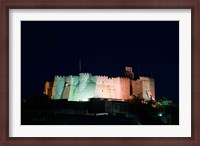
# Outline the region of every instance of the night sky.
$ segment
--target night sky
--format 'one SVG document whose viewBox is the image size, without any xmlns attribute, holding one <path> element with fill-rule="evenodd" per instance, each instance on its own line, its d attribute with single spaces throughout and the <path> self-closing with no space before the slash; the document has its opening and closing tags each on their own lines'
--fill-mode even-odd
<svg viewBox="0 0 200 146">
<path fill-rule="evenodd" d="M 106 75 L 111 77 L 124 76 L 124 72 L 125 66 L 131 66 L 136 77 L 143 76 L 153 77 L 155 79 L 156 95 L 157 99 L 164 96 L 178 102 L 179 94 L 179 21 L 21 21 L 21 90 L 22 98 L 31 98 L 43 93 L 45 80 L 53 80 L 55 75 L 79 75 L 79 60 L 81 57 L 82 63 L 82 72 L 88 72 L 93 74 L 91 75 Z"/>
</svg>

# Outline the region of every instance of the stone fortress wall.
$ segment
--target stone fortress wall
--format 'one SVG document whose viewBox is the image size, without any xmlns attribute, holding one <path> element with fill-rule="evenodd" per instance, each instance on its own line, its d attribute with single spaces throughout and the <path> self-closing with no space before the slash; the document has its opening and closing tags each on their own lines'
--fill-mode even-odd
<svg viewBox="0 0 200 146">
<path fill-rule="evenodd" d="M 141 77 L 137 80 L 133 80 L 132 78 L 129 78 L 132 73 L 132 69 L 131 67 L 125 68 L 129 70 L 125 72 L 130 76 L 126 77 L 113 77 L 109 78 L 108 76 L 97 76 L 99 75 L 94 76 L 89 73 L 80 73 L 79 76 L 72 76 L 74 75 L 66 76 L 55 76 L 53 84 L 50 82 L 46 82 L 45 85 L 45 89 L 44 94 L 48 95 L 50 99 L 67 99 L 70 101 L 87 101 L 91 98 L 106 98 L 119 99 L 124 100 L 132 98 L 131 93 L 130 94 L 131 90 L 130 88 L 132 88 L 132 95 L 136 96 L 140 96 L 146 100 L 154 99 L 155 101 L 155 88 L 154 79 L 146 77 Z M 127 73 L 130 69 L 131 68 L 131 72 Z"/>
<path fill-rule="evenodd" d="M 126 99 L 130 98 L 130 79 L 128 78 L 117 77 L 115 78 L 110 78 L 107 76 L 96 76 L 96 84 L 95 97 L 110 98 L 122 99 Z"/>
<path fill-rule="evenodd" d="M 132 88 L 133 94 L 134 96 L 138 96 L 146 100 L 155 100 L 155 86 L 154 79 L 152 78 L 145 77 L 141 77 L 137 80 L 133 80 L 131 81 L 132 83 Z"/>
</svg>

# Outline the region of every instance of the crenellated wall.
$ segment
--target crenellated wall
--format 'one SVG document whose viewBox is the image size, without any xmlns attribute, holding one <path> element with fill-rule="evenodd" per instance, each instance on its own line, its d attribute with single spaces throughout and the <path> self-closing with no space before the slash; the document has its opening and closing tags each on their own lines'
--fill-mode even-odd
<svg viewBox="0 0 200 146">
<path fill-rule="evenodd" d="M 69 100 L 76 101 L 88 101 L 88 99 L 93 97 L 95 96 L 95 92 L 96 80 L 91 74 L 87 73 L 80 73 L 79 76 L 79 81 L 77 85 L 77 86 L 72 87 L 73 93 Z"/>
<path fill-rule="evenodd" d="M 112 87 L 111 82 L 112 80 L 107 77 L 109 76 L 96 76 L 96 84 L 95 93 L 95 97 L 108 98 L 112 98 L 113 94 L 112 95 L 112 90 L 110 89 L 112 89 L 111 85 Z"/>
<path fill-rule="evenodd" d="M 146 77 L 141 77 L 137 80 L 132 80 L 132 92 L 134 96 L 138 96 L 146 100 L 150 100 L 152 98 L 154 101 L 155 99 L 155 86 L 154 79 Z"/>
<path fill-rule="evenodd" d="M 136 80 L 132 80 L 129 78 L 120 77 L 110 78 L 107 76 L 93 76 L 89 73 L 80 73 L 79 76 L 55 76 L 54 81 L 52 86 L 49 82 L 45 82 L 45 89 L 44 93 L 53 99 L 67 99 L 70 101 L 88 101 L 90 97 L 91 98 L 96 97 L 103 98 L 124 99 L 130 99 L 131 97 L 130 89 L 132 86 L 132 95 L 139 96 L 147 100 L 151 99 L 149 97 L 155 100 L 155 86 L 154 79 L 153 79 L 146 77 L 140 77 L 140 79 Z"/>
<path fill-rule="evenodd" d="M 128 78 L 117 77 L 115 78 L 108 78 L 108 76 L 96 76 L 97 80 L 96 82 L 96 86 L 95 97 L 108 98 L 122 99 L 126 99 L 130 98 L 130 79 Z"/>
</svg>

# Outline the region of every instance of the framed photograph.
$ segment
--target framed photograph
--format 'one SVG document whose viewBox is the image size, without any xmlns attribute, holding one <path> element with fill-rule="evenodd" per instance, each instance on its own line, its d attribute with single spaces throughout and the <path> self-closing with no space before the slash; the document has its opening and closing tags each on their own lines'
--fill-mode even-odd
<svg viewBox="0 0 200 146">
<path fill-rule="evenodd" d="M 78 1 L 67 0 L 61 1 L 33 1 L 9 0 L 1 2 L 1 89 L 1 145 L 52 145 L 173 145 L 192 145 L 196 146 L 200 144 L 199 137 L 199 61 L 199 0 L 169 1 L 139 1 L 135 0 L 125 1 L 120 0 Z"/>
</svg>

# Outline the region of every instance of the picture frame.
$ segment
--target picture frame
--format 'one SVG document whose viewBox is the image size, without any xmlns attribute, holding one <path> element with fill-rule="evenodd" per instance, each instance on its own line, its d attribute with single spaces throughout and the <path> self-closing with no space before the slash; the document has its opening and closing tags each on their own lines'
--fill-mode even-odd
<svg viewBox="0 0 200 146">
<path fill-rule="evenodd" d="M 141 0 L 143 1 L 132 0 L 128 1 L 116 0 L 118 1 L 111 0 L 107 1 L 103 0 L 94 1 L 90 0 L 82 1 L 83 0 L 72 1 L 74 0 L 56 1 L 51 0 L 49 1 L 44 1 L 30 0 L 26 1 L 20 0 L 7 0 L 1 2 L 1 69 L 1 85 L 0 83 L 1 91 L 1 145 L 31 145 L 52 145 L 50 144 L 59 145 L 175 145 L 192 145 L 196 146 L 200 144 L 199 135 L 199 95 L 199 31 L 199 0 L 188 0 L 180 1 L 176 0 L 170 1 L 166 0 L 162 1 L 149 1 Z M 191 121 L 192 125 L 192 135 L 190 138 L 178 137 L 164 137 L 160 138 L 152 137 L 109 137 L 72 137 L 62 138 L 57 137 L 52 138 L 44 137 L 34 137 L 29 138 L 17 137 L 9 137 L 9 81 L 9 9 L 191 9 L 192 11 L 192 71 L 191 69 L 192 77 L 191 79 L 192 83 L 191 87 L 192 91 L 192 117 Z"/>
</svg>

